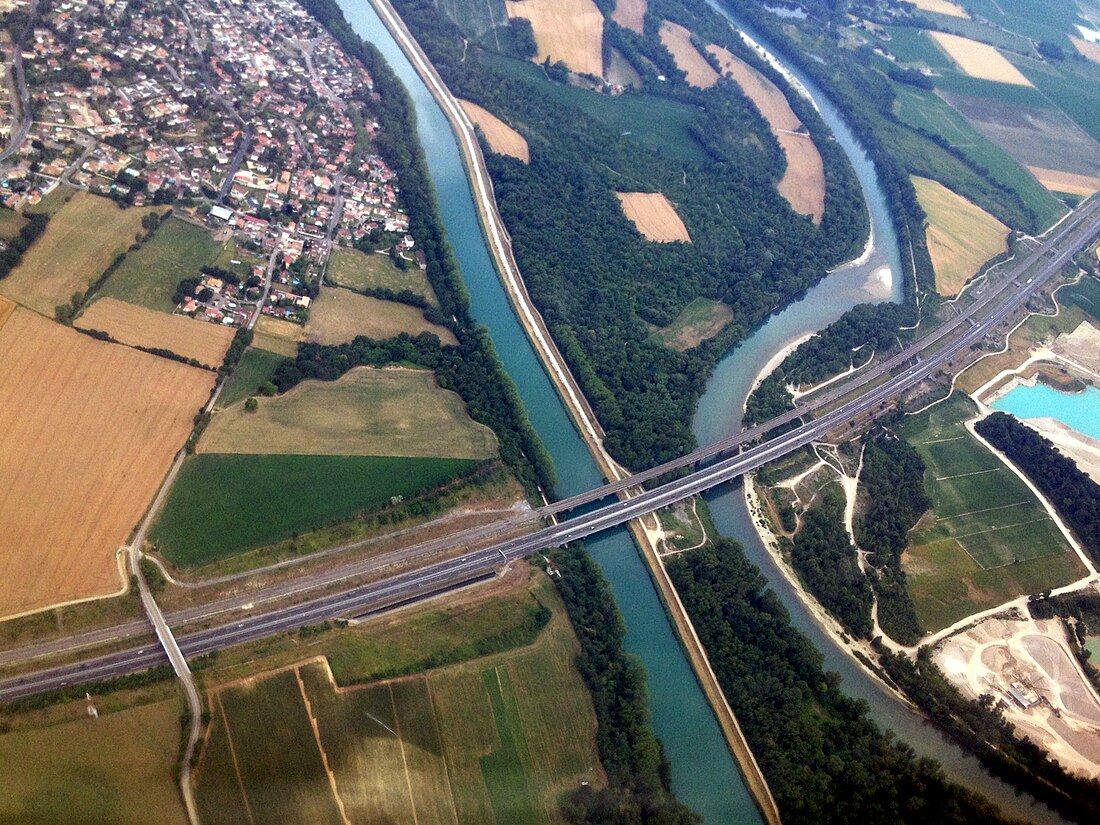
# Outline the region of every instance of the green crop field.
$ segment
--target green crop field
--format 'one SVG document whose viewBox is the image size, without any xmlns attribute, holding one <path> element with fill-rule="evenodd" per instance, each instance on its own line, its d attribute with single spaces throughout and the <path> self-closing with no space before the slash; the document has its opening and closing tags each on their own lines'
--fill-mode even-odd
<svg viewBox="0 0 1100 825">
<path fill-rule="evenodd" d="M 1056 297 L 1059 304 L 1064 307 L 1076 306 L 1092 317 L 1093 321 L 1100 321 L 1100 280 L 1086 276 L 1077 284 L 1065 287 L 1059 290 Z"/>
<path fill-rule="evenodd" d="M 424 272 L 414 264 L 404 271 L 397 268 L 386 254 L 368 254 L 356 249 L 337 247 L 330 256 L 326 278 L 341 286 L 354 290 L 377 289 L 387 289 L 397 292 L 407 290 L 423 296 L 434 304 L 437 300 Z"/>
<path fill-rule="evenodd" d="M 664 98 L 641 94 L 612 97 L 576 87 L 552 83 L 546 79 L 541 68 L 529 62 L 487 53 L 481 57 L 498 70 L 525 80 L 552 99 L 562 104 L 575 107 L 618 134 L 628 134 L 639 141 L 681 160 L 699 163 L 705 162 L 707 157 L 702 147 L 688 129 L 698 118 L 701 112 L 692 106 Z"/>
<path fill-rule="evenodd" d="M 167 504 L 153 528 L 151 539 L 171 562 L 182 567 L 196 567 L 348 518 L 389 501 L 392 496 L 413 497 L 477 466 L 477 461 L 459 459 L 289 455 L 228 455 L 206 454 L 193 456 L 184 465 Z"/>
<path fill-rule="evenodd" d="M 257 395 L 259 387 L 271 377 L 277 365 L 285 360 L 284 356 L 261 349 L 249 348 L 224 386 L 218 400 L 218 407 L 225 408 L 250 396 Z"/>
<path fill-rule="evenodd" d="M 901 121 L 911 126 L 942 136 L 950 145 L 959 150 L 970 160 L 988 171 L 992 179 L 1018 194 L 1027 206 L 1036 213 L 1041 229 L 1050 226 L 1066 212 L 1065 207 L 1055 198 L 1023 167 L 1006 152 L 979 133 L 960 113 L 935 94 L 895 83 L 896 100 L 895 112 Z"/>
<path fill-rule="evenodd" d="M 933 22 L 936 28 L 1011 51 L 1022 53 L 1029 53 L 1033 50 L 1030 41 L 1024 36 L 992 27 L 970 20 L 928 12 L 919 12 L 921 16 Z"/>
<path fill-rule="evenodd" d="M 883 44 L 883 48 L 895 55 L 901 63 L 918 64 L 937 69 L 953 69 L 954 65 L 948 57 L 923 30 L 910 27 L 886 27 L 891 36 L 891 40 Z"/>
<path fill-rule="evenodd" d="M 1100 67 L 1087 64 L 1079 68 L 1065 69 L 1058 73 L 1034 70 L 1022 66 L 1025 74 L 1043 95 L 1063 112 L 1095 140 L 1100 141 L 1100 75 Z"/>
<path fill-rule="evenodd" d="M 976 415 L 976 409 L 967 396 L 957 393 L 947 401 L 906 420 L 900 433 L 915 446 L 927 465 L 925 481 L 934 510 L 911 533 L 907 567 L 908 579 L 917 611 L 926 630 L 935 631 L 971 613 L 999 604 L 1020 594 L 1037 592 L 1072 580 L 1083 568 L 1046 510 L 1022 480 L 965 429 L 964 422 Z"/>
<path fill-rule="evenodd" d="M 1041 109 L 1049 109 L 1054 108 L 1052 103 L 1036 88 L 1005 83 L 1000 83 L 968 76 L 958 72 L 946 72 L 934 80 L 936 88 L 944 91 L 963 94 L 1012 107 L 1021 107 Z"/>
<path fill-rule="evenodd" d="M 202 267 L 213 263 L 222 248 L 205 230 L 178 219 L 169 219 L 157 228 L 152 238 L 136 251 L 128 254 L 125 260 L 99 292 L 101 296 L 112 297 L 155 310 L 171 312 L 175 306 L 171 299 L 177 285 L 182 279 L 199 275 Z"/>
<path fill-rule="evenodd" d="M 671 324 L 653 333 L 651 339 L 662 345 L 681 352 L 690 349 L 720 333 L 733 318 L 733 311 L 724 304 L 703 298 L 695 298 L 677 316 Z"/>
<path fill-rule="evenodd" d="M 37 823 L 92 822 L 103 825 L 144 825 L 151 822 L 151 812 L 155 812 L 155 821 L 164 825 L 184 825 L 187 821 L 173 772 L 179 753 L 179 725 L 180 703 L 174 699 L 103 714 L 97 719 L 87 718 L 79 704 L 72 708 L 75 720 L 51 726 L 0 734 L 0 823 Z"/>
<path fill-rule="evenodd" d="M 198 770 L 196 789 L 205 824 L 253 821 L 330 822 L 335 808 L 353 822 L 452 825 L 459 823 L 565 823 L 559 805 L 562 796 L 587 781 L 598 788 L 604 780 L 596 755 L 595 720 L 590 697 L 574 665 L 576 641 L 557 594 L 545 576 L 537 574 L 530 587 L 553 613 L 550 622 L 531 644 L 408 677 L 344 689 L 335 687 L 324 665 L 313 660 L 272 675 L 222 687 L 212 694 L 213 724 Z M 479 616 L 482 634 L 492 633 L 496 616 L 480 614 L 474 607 L 491 607 L 494 600 L 471 606 L 471 616 Z M 532 598 L 524 588 L 524 604 Z"/>
</svg>

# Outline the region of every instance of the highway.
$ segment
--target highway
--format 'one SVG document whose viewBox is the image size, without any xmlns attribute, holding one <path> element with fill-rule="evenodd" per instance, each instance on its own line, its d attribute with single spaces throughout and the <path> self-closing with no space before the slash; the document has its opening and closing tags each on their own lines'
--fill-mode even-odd
<svg viewBox="0 0 1100 825">
<path fill-rule="evenodd" d="M 582 515 L 468 553 L 460 558 L 439 561 L 297 605 L 278 608 L 234 622 L 176 637 L 180 648 L 188 658 L 336 617 L 357 617 L 487 578 L 504 562 L 592 535 L 687 498 L 753 470 L 827 434 L 918 383 L 989 334 L 1056 275 L 1068 261 L 1100 233 L 1100 201 L 1089 201 L 1056 228 L 1042 244 L 1010 264 L 1011 276 L 1003 272 L 976 291 L 976 300 L 961 314 L 886 361 L 809 403 L 774 419 L 661 466 L 537 510 L 532 515 L 559 513 L 625 491 L 637 493 L 625 500 L 615 500 Z M 144 648 L 131 649 L 0 681 L 0 701 L 70 685 L 133 672 L 168 661 L 160 647 L 151 644 Z M 638 492 L 641 482 L 718 457 L 741 447 L 777 427 L 817 411 L 894 370 L 901 371 L 855 398 L 781 435 L 650 490 Z M 309 586 L 295 580 L 272 587 L 272 596 L 302 592 Z M 462 542 L 460 533 L 450 539 L 452 547 Z M 516 519 L 504 520 L 514 528 Z"/>
</svg>

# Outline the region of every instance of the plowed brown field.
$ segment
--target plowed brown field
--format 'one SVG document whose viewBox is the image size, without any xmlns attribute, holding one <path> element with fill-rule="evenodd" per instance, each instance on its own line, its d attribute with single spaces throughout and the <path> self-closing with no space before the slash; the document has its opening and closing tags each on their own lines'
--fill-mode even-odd
<svg viewBox="0 0 1100 825">
<path fill-rule="evenodd" d="M 667 198 L 662 193 L 639 193 L 616 193 L 625 215 L 647 239 L 660 242 L 691 241 L 687 229 Z"/>
<path fill-rule="evenodd" d="M 207 366 L 216 367 L 221 365 L 226 351 L 235 333 L 235 329 L 177 315 L 171 315 L 111 298 L 103 298 L 94 302 L 78 319 L 75 325 L 82 329 L 93 329 L 105 332 L 118 341 L 131 346 L 165 349 L 186 358 L 192 358 Z"/>
<path fill-rule="evenodd" d="M 710 88 L 718 82 L 719 75 L 692 43 L 690 31 L 681 25 L 665 20 L 660 25 L 660 40 L 673 57 L 678 68 L 685 72 L 688 83 L 699 88 Z"/>
<path fill-rule="evenodd" d="M 494 152 L 516 158 L 525 163 L 530 163 L 530 157 L 528 143 L 522 135 L 484 108 L 470 101 L 460 100 L 460 104 L 467 115 L 483 132 L 490 147 Z"/>
<path fill-rule="evenodd" d="M 16 614 L 75 599 L 107 595 L 119 589 L 121 583 L 115 553 L 139 520 L 192 427 L 192 419 L 212 389 L 214 374 L 114 344 L 103 343 L 19 308 L 0 329 L 0 436 L 0 526 L 0 617 Z"/>
<path fill-rule="evenodd" d="M 791 205 L 796 212 L 810 216 L 815 223 L 820 223 L 824 213 L 825 183 L 823 164 L 819 151 L 808 134 L 800 133 L 803 124 L 791 108 L 786 96 L 775 84 L 724 48 L 711 44 L 706 50 L 719 61 L 724 74 L 736 81 L 746 96 L 752 100 L 768 123 L 787 158 L 787 168 L 777 187 L 778 191 Z"/>
<path fill-rule="evenodd" d="M 1100 178 L 1093 176 L 1079 174 L 1034 166 L 1027 167 L 1043 186 L 1049 190 L 1084 197 L 1089 197 L 1100 189 Z"/>
<path fill-rule="evenodd" d="M 647 0 L 617 0 L 614 11 L 611 16 L 613 20 L 621 26 L 632 30 L 639 34 L 643 34 L 644 19 L 647 8 Z"/>
</svg>

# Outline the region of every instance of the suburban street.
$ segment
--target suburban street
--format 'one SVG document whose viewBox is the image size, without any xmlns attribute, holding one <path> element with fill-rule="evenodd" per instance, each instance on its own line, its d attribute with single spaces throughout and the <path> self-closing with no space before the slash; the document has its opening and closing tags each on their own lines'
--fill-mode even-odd
<svg viewBox="0 0 1100 825">
<path fill-rule="evenodd" d="M 1100 198 L 1083 204 L 1034 249 L 1002 267 L 977 294 L 976 300 L 960 315 L 877 366 L 795 410 L 671 462 L 533 512 L 532 516 L 548 516 L 608 497 L 679 468 L 720 459 L 673 481 L 522 536 L 504 540 L 454 559 L 443 560 L 289 607 L 278 607 L 255 616 L 177 637 L 180 650 L 188 658 L 336 617 L 352 618 L 394 607 L 489 577 L 503 563 L 598 533 L 687 498 L 760 467 L 822 436 L 869 411 L 930 375 L 988 335 L 1062 270 L 1062 266 L 1100 234 L 1100 202 Z M 11 699 L 69 685 L 134 672 L 167 661 L 161 647 L 147 645 L 0 681 L 0 699 Z M 783 434 L 729 457 L 721 457 L 778 427 L 829 405 L 899 368 L 901 372 L 834 409 Z M 305 580 L 295 580 L 271 587 L 271 599 L 311 589 Z M 240 609 L 257 594 L 240 595 Z M 33 658 L 35 648 L 27 648 L 22 661 Z M 461 541 L 460 533 L 447 539 L 453 546 Z M 514 529 L 517 519 L 507 519 L 503 523 Z M 125 635 L 128 624 L 115 629 Z"/>
</svg>

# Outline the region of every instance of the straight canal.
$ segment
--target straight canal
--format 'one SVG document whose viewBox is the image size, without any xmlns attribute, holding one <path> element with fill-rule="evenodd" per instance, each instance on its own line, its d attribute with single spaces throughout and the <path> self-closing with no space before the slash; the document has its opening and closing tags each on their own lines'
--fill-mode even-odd
<svg viewBox="0 0 1100 825">
<path fill-rule="evenodd" d="M 419 134 L 437 192 L 445 228 L 471 298 L 474 317 L 489 330 L 497 350 L 555 464 L 560 479 L 555 492 L 564 497 L 602 484 L 601 476 L 513 312 L 487 250 L 461 156 L 448 120 L 368 1 L 337 0 L 354 31 L 378 47 L 411 94 L 417 113 Z M 645 567 L 626 529 L 617 529 L 585 541 L 589 551 L 604 570 L 628 627 L 627 647 L 646 667 L 654 727 L 671 763 L 671 779 L 675 793 L 710 823 L 759 823 L 761 819 L 674 634 Z M 754 375 L 786 344 L 831 322 L 860 301 L 899 299 L 901 278 L 884 279 L 883 268 L 899 274 L 896 237 L 872 165 L 823 95 L 802 79 L 856 168 L 871 210 L 876 246 L 861 264 L 840 268 L 807 294 L 806 298 L 777 315 L 720 363 L 703 398 L 695 428 L 701 444 L 716 439 L 740 427 L 740 414 Z M 759 542 L 738 487 L 725 489 L 709 499 L 721 531 L 742 541 L 789 609 L 795 624 L 825 654 L 827 667 L 841 673 L 847 691 L 870 702 L 875 717 L 921 753 L 939 758 L 954 779 L 995 799 L 1007 811 L 1046 821 L 1046 810 L 1021 803 L 1010 788 L 986 775 L 973 760 L 878 686 L 813 622 Z"/>
</svg>

